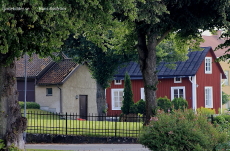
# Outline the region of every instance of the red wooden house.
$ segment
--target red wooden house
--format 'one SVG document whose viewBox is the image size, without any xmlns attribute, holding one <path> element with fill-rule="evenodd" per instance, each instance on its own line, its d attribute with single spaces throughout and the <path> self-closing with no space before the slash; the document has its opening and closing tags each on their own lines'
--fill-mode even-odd
<svg viewBox="0 0 230 151">
<path fill-rule="evenodd" d="M 216 57 L 211 47 L 204 47 L 203 51 L 199 51 L 189 52 L 188 54 L 189 60 L 182 62 L 176 62 L 177 66 L 174 70 L 166 67 L 166 63 L 162 62 L 157 66 L 158 74 L 159 84 L 158 84 L 157 97 L 163 97 L 167 96 L 171 100 L 177 97 L 181 97 L 185 98 L 188 102 L 189 108 L 193 108 L 195 110 L 200 107 L 211 108 L 215 109 L 216 113 L 222 106 L 222 79 L 227 79 L 219 63 L 215 61 Z M 129 62 L 126 67 L 119 69 L 118 74 L 114 75 L 115 79 L 111 82 L 111 87 L 106 89 L 106 98 L 108 106 L 108 115 L 117 114 L 121 114 L 121 109 L 123 97 L 124 81 L 123 81 L 126 71 L 130 75 L 132 86 L 134 103 L 138 101 L 145 98 L 144 93 L 144 85 L 142 79 L 142 75 L 138 63 L 134 62 Z"/>
</svg>

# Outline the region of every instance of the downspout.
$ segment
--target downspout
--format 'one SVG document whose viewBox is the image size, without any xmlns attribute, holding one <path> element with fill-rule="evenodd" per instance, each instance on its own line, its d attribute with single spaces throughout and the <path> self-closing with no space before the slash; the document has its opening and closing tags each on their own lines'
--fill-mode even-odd
<svg viewBox="0 0 230 151">
<path fill-rule="evenodd" d="M 61 114 L 63 110 L 62 109 L 62 90 L 57 84 L 57 86 L 60 91 L 60 112 Z"/>
<path fill-rule="evenodd" d="M 221 102 L 220 107 L 221 111 L 220 111 L 222 115 L 222 100 L 223 102 L 222 97 L 222 87 L 225 82 L 226 81 L 221 82 L 222 80 L 222 73 L 220 73 L 220 97 L 221 99 L 220 104 Z"/>
<path fill-rule="evenodd" d="M 197 92 L 196 87 L 197 89 L 196 82 L 196 75 L 192 77 L 190 76 L 189 75 L 189 80 L 192 84 L 192 107 L 195 112 L 197 108 Z"/>
</svg>

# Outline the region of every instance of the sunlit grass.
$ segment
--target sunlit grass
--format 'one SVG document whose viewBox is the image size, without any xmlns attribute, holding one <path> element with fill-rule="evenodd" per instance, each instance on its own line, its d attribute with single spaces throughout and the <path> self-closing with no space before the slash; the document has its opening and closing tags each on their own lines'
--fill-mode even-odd
<svg viewBox="0 0 230 151">
<path fill-rule="evenodd" d="M 139 134 L 139 132 L 142 127 L 143 123 L 141 122 L 122 122 L 100 121 L 95 121 L 95 118 L 90 119 L 90 118 L 86 121 L 76 120 L 79 118 L 72 115 L 71 119 L 66 119 L 59 115 L 52 113 L 35 109 L 29 109 L 26 116 L 28 120 L 27 125 L 27 133 L 46 134 L 50 134 L 71 135 L 77 135 L 98 136 L 106 136 L 127 137 L 137 137 Z M 23 109 L 22 112 L 23 114 Z M 30 113 L 32 112 L 33 114 Z"/>
</svg>

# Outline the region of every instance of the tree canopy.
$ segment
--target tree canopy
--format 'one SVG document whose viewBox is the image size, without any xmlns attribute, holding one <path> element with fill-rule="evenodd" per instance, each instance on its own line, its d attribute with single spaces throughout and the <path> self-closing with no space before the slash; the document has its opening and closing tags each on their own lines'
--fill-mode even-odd
<svg viewBox="0 0 230 151">
<path fill-rule="evenodd" d="M 102 49 L 92 42 L 86 39 L 86 37 L 82 36 L 75 38 L 73 34 L 71 34 L 67 40 L 65 40 L 63 47 L 62 45 L 62 50 L 68 57 L 72 58 L 77 62 L 81 64 L 82 64 L 86 63 L 91 71 L 92 72 L 92 76 L 104 89 L 110 86 L 110 83 L 113 79 L 113 77 L 116 72 L 121 65 L 126 62 L 133 61 L 137 60 L 137 56 L 134 51 L 132 54 L 123 52 L 117 53 L 117 51 L 112 49 L 108 48 L 104 52 Z"/>
</svg>

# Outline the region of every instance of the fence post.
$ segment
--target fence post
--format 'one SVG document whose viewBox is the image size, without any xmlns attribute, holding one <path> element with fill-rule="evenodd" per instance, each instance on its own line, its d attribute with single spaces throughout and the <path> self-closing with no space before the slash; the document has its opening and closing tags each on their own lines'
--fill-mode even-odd
<svg viewBox="0 0 230 151">
<path fill-rule="evenodd" d="M 212 114 L 211 116 L 211 121 L 212 125 L 214 123 L 214 119 Z"/>
<path fill-rule="evenodd" d="M 117 135 L 117 116 L 116 114 L 115 126 L 115 138 Z"/>
<path fill-rule="evenodd" d="M 67 111 L 66 113 L 66 136 L 67 134 Z"/>
</svg>

